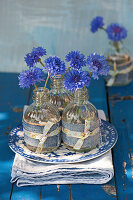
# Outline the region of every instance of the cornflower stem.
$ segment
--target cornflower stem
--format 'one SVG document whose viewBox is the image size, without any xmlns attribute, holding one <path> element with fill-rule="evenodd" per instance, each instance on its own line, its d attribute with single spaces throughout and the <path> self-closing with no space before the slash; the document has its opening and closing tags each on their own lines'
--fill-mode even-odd
<svg viewBox="0 0 133 200">
<path fill-rule="evenodd" d="M 45 92 L 45 91 L 49 77 L 50 77 L 50 73 L 48 71 L 48 75 L 46 80 L 45 83 L 43 92 Z"/>
<path fill-rule="evenodd" d="M 43 99 L 45 92 L 45 91 L 49 77 L 50 77 L 50 73 L 49 72 L 44 86 L 43 93 L 41 99 Z"/>
<path fill-rule="evenodd" d="M 116 72 L 117 68 L 116 62 L 114 62 L 114 66 L 113 66 L 114 68 L 114 72 Z"/>
<path fill-rule="evenodd" d="M 35 90 L 38 91 L 38 89 L 36 83 L 33 85 L 35 86 Z"/>
<path fill-rule="evenodd" d="M 118 54 L 120 51 L 120 44 L 118 42 L 114 41 L 113 44 L 113 45 L 115 48 Z"/>
<path fill-rule="evenodd" d="M 89 75 L 90 78 L 92 76 L 92 72 L 90 72 Z"/>
<path fill-rule="evenodd" d="M 78 103 L 80 106 L 80 100 L 81 90 L 79 88 L 77 92 L 78 92 Z"/>
<path fill-rule="evenodd" d="M 77 94 L 78 102 L 78 107 L 76 111 L 78 116 L 80 116 L 77 118 L 81 118 L 80 117 L 81 112 L 80 107 L 82 104 L 82 102 L 80 102 L 81 93 L 81 89 L 79 89 L 76 91 L 78 95 Z"/>
<path fill-rule="evenodd" d="M 39 62 L 45 69 L 45 66 L 39 57 Z"/>
<path fill-rule="evenodd" d="M 64 74 L 61 76 L 61 79 L 63 79 L 65 75 L 69 70 L 71 67 L 68 67 Z"/>
<path fill-rule="evenodd" d="M 103 27 L 99 28 L 105 31 L 107 30 Z"/>
</svg>

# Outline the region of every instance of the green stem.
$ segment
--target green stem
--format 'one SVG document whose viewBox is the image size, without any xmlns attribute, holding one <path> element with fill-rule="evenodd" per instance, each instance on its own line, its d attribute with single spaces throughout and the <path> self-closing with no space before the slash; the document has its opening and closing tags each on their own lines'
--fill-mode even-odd
<svg viewBox="0 0 133 200">
<path fill-rule="evenodd" d="M 120 47 L 118 42 L 114 41 L 113 44 L 113 45 L 118 53 L 120 52 Z"/>
<path fill-rule="evenodd" d="M 69 70 L 71 67 L 68 67 L 64 74 L 61 76 L 61 79 L 63 79 L 65 75 Z"/>
<path fill-rule="evenodd" d="M 44 87 L 44 93 L 45 91 L 49 77 L 50 77 L 50 73 L 48 73 L 47 79 L 46 79 Z"/>
<path fill-rule="evenodd" d="M 45 92 L 45 91 L 49 77 L 50 77 L 50 73 L 49 72 L 44 86 L 43 93 L 41 99 L 43 99 Z"/>
<path fill-rule="evenodd" d="M 114 60 L 114 67 L 113 65 L 114 71 L 115 72 L 116 72 L 117 68 L 116 62 Z"/>
<path fill-rule="evenodd" d="M 81 91 L 79 88 L 77 92 L 78 92 L 78 103 L 80 106 L 80 103 Z"/>
<path fill-rule="evenodd" d="M 45 68 L 45 66 L 42 62 L 40 58 L 38 59 L 40 60 L 38 60 L 41 65 Z"/>
<path fill-rule="evenodd" d="M 38 89 L 36 83 L 33 85 L 35 86 L 35 90 L 38 91 Z"/>
<path fill-rule="evenodd" d="M 107 30 L 103 27 L 99 28 L 105 31 Z"/>
<path fill-rule="evenodd" d="M 92 72 L 90 72 L 89 75 L 90 78 L 92 76 Z"/>
</svg>

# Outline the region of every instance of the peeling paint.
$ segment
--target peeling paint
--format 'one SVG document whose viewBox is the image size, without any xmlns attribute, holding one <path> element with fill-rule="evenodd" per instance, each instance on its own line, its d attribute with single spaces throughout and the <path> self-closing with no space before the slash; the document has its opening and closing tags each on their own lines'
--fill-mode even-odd
<svg viewBox="0 0 133 200">
<path fill-rule="evenodd" d="M 125 178 L 127 170 L 126 169 L 126 164 L 127 164 L 124 160 L 123 165 L 123 173 L 122 177 L 123 179 L 123 183 L 125 194 L 126 199 L 127 199 L 126 188 Z"/>
<path fill-rule="evenodd" d="M 41 200 L 42 196 L 42 187 L 41 185 L 40 192 L 40 200 Z"/>
<path fill-rule="evenodd" d="M 116 93 L 118 94 L 113 94 L 110 98 L 109 96 L 109 100 L 113 100 L 117 98 L 118 98 L 120 93 Z"/>
<path fill-rule="evenodd" d="M 113 197 L 116 197 L 116 187 L 108 184 L 101 186 L 105 192 L 109 195 Z"/>
<path fill-rule="evenodd" d="M 60 187 L 59 183 L 57 186 L 58 192 L 60 188 Z"/>
<path fill-rule="evenodd" d="M 4 133 L 5 135 L 9 135 L 11 129 L 11 125 L 10 127 L 9 125 Z"/>
<path fill-rule="evenodd" d="M 13 111 L 19 113 L 23 112 L 23 108 L 21 107 L 16 107 L 18 106 L 13 107 L 9 101 L 8 104 Z"/>
<path fill-rule="evenodd" d="M 119 95 L 116 94 L 112 95 L 109 99 L 109 100 L 116 101 L 130 100 L 133 100 L 133 95 L 121 96 L 117 96 Z"/>
<path fill-rule="evenodd" d="M 71 185 L 68 185 L 69 189 L 69 200 L 73 200 L 72 195 L 72 190 Z"/>
<path fill-rule="evenodd" d="M 23 108 L 14 107 L 11 109 L 15 112 L 19 113 L 23 112 Z"/>
<path fill-rule="evenodd" d="M 128 154 L 130 161 L 132 172 L 132 180 L 133 178 L 133 154 L 131 150 L 131 148 L 129 148 L 129 154 Z"/>
<path fill-rule="evenodd" d="M 125 176 L 127 171 L 126 168 L 126 162 L 123 162 L 123 170 Z"/>
</svg>

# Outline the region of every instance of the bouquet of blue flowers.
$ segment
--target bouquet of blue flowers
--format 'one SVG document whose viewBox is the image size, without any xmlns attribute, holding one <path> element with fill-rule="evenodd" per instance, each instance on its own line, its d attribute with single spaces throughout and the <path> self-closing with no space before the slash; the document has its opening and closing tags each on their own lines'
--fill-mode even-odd
<svg viewBox="0 0 133 200">
<path fill-rule="evenodd" d="M 80 51 L 72 51 L 67 54 L 64 61 L 69 62 L 69 66 L 67 69 L 65 62 L 60 59 L 59 57 L 55 56 L 51 56 L 45 59 L 43 63 L 42 58 L 42 57 L 46 55 L 46 49 L 45 49 L 41 47 L 37 47 L 32 49 L 31 53 L 28 53 L 25 58 L 24 58 L 28 68 L 20 73 L 19 77 L 19 84 L 21 88 L 28 88 L 32 85 L 34 85 L 36 90 L 37 90 L 37 84 L 35 83 L 39 82 L 44 81 L 44 73 L 47 72 L 48 74 L 47 78 L 44 85 L 44 92 L 46 87 L 49 77 L 55 77 L 56 75 L 60 75 L 60 77 L 63 81 L 64 87 L 68 90 L 72 91 L 83 88 L 84 86 L 88 86 L 90 84 L 91 78 L 96 79 L 98 79 L 100 75 L 107 75 L 109 71 L 109 67 L 108 63 L 103 55 L 100 55 L 96 53 L 91 54 L 86 58 L 84 54 L 80 53 Z M 40 63 L 42 67 L 42 68 L 35 66 L 39 63 Z M 84 66 L 86 68 L 83 70 Z"/>
<path fill-rule="evenodd" d="M 64 82 L 63 80 L 64 86 L 67 90 L 74 91 L 78 89 L 82 89 L 84 86 L 88 86 L 90 84 L 91 78 L 95 79 L 99 79 L 99 76 L 106 75 L 107 75 L 109 71 L 109 67 L 108 63 L 103 55 L 98 55 L 100 54 L 94 53 L 90 54 L 86 59 L 84 55 L 78 51 L 70 51 L 66 56 L 65 60 L 70 63 L 68 68 L 64 75 Z"/>
<path fill-rule="evenodd" d="M 61 139 L 60 135 L 61 135 L 60 129 L 61 125 L 60 120 L 61 118 L 58 111 L 60 110 L 58 106 L 57 108 L 50 99 L 49 90 L 45 87 L 47 87 L 47 83 L 50 77 L 54 77 L 59 76 L 62 82 L 63 87 L 70 92 L 74 93 L 74 99 L 75 93 L 79 95 L 77 108 L 73 115 L 73 107 L 70 111 L 66 116 L 73 121 L 74 116 L 74 123 L 81 123 L 81 127 L 83 123 L 86 123 L 85 134 L 84 139 L 78 140 L 79 142 L 73 148 L 77 150 L 82 150 L 82 147 L 89 149 L 94 148 L 98 144 L 99 138 L 99 121 L 97 112 L 94 106 L 88 102 L 86 86 L 89 86 L 92 77 L 94 79 L 99 79 L 99 76 L 107 75 L 109 71 L 109 67 L 108 63 L 103 55 L 99 55 L 96 53 L 91 54 L 86 58 L 84 54 L 80 53 L 80 51 L 72 51 L 67 54 L 64 60 L 69 63 L 68 68 L 63 60 L 56 56 L 49 56 L 43 60 L 43 56 L 46 56 L 46 49 L 39 47 L 36 48 L 33 48 L 31 52 L 26 55 L 25 60 L 28 68 L 20 73 L 19 78 L 19 84 L 21 88 L 28 88 L 32 85 L 36 86 L 35 87 L 34 94 L 34 102 L 28 107 L 24 113 L 23 118 L 24 142 L 25 141 L 27 148 L 38 153 L 54 151 L 60 145 Z M 37 86 L 38 82 L 44 81 L 44 73 L 47 72 L 48 74 L 44 84 L 44 88 Z M 90 142 L 89 146 L 83 146 L 83 142 L 87 137 Z M 87 131 L 89 127 L 89 134 L 94 134 L 94 137 L 91 136 L 91 142 Z M 66 109 L 73 104 L 69 103 L 67 104 Z M 70 122 L 64 117 L 64 122 Z M 81 107 L 84 108 L 84 112 L 81 112 Z M 85 121 L 86 116 L 89 121 Z M 41 64 L 40 68 L 36 65 Z M 78 136 L 75 136 L 76 141 Z M 90 121 L 90 117 L 91 115 L 91 123 Z M 84 106 L 84 101 L 86 103 Z M 92 113 L 90 114 L 90 109 Z M 81 114 L 85 116 L 80 116 Z M 64 108 L 63 114 L 65 110 Z M 82 135 L 82 131 L 80 134 Z M 67 134 L 65 137 L 67 138 Z M 64 138 L 64 142 L 66 142 Z"/>
<path fill-rule="evenodd" d="M 109 76 L 108 75 L 106 79 L 107 83 L 107 86 L 115 86 L 119 85 L 128 84 L 132 79 L 133 69 L 131 56 L 129 54 L 128 50 L 125 48 L 123 48 L 123 40 L 127 38 L 127 32 L 126 28 L 122 26 L 118 23 L 112 23 L 107 26 L 105 26 L 103 19 L 104 18 L 100 16 L 96 16 L 91 22 L 91 31 L 92 33 L 96 33 L 98 30 L 102 30 L 107 34 L 109 41 L 109 43 L 111 47 L 108 53 L 107 58 L 111 67 L 110 69 Z"/>
<path fill-rule="evenodd" d="M 25 58 L 24 58 L 27 65 L 28 69 L 21 72 L 19 76 L 19 84 L 21 88 L 28 88 L 32 85 L 34 85 L 37 91 L 37 87 L 36 83 L 39 82 L 44 81 L 44 73 L 45 71 L 48 72 L 48 76 L 45 82 L 44 89 L 45 90 L 49 77 L 55 76 L 57 74 L 61 74 L 65 73 L 65 65 L 64 61 L 60 61 L 62 60 L 58 57 L 56 56 L 51 56 L 44 60 L 44 62 L 42 62 L 41 57 L 45 55 L 46 55 L 46 49 L 45 49 L 41 47 L 37 47 L 32 49 L 31 53 L 28 53 Z M 36 66 L 37 62 L 41 64 L 43 68 L 37 67 Z"/>
<path fill-rule="evenodd" d="M 91 32 L 94 33 L 95 33 L 100 29 L 105 31 L 107 35 L 109 40 L 110 40 L 110 44 L 113 45 L 117 53 L 118 52 L 119 54 L 120 50 L 120 47 L 122 43 L 123 39 L 125 39 L 127 36 L 127 32 L 126 28 L 122 26 L 117 23 L 113 23 L 109 24 L 106 28 L 103 21 L 103 17 L 99 16 L 98 16 L 92 20 L 91 23 Z"/>
</svg>

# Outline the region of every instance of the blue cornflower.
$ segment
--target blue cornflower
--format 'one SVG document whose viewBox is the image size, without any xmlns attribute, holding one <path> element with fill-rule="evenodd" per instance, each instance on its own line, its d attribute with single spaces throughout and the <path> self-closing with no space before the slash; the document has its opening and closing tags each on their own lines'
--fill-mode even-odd
<svg viewBox="0 0 133 200">
<path fill-rule="evenodd" d="M 70 52 L 66 55 L 65 60 L 68 62 L 70 62 L 70 67 L 75 68 L 73 69 L 79 70 L 82 68 L 80 67 L 86 66 L 85 56 L 84 55 L 79 52 L 81 51 L 72 51 Z"/>
<path fill-rule="evenodd" d="M 22 71 L 19 76 L 18 78 L 19 80 L 19 84 L 21 88 L 29 88 L 29 87 L 37 82 L 43 81 L 44 79 L 44 73 L 42 69 L 36 67 L 32 67 L 34 68 L 31 68 L 27 70 Z"/>
<path fill-rule="evenodd" d="M 98 29 L 103 27 L 104 26 L 103 17 L 99 16 L 95 17 L 91 22 L 91 32 L 95 33 L 96 31 L 97 33 Z"/>
<path fill-rule="evenodd" d="M 107 62 L 105 57 L 102 55 L 103 56 L 96 54 L 98 53 L 92 53 L 94 54 L 90 54 L 87 58 L 87 64 L 90 72 L 92 72 L 92 78 L 97 79 L 99 78 L 98 75 L 107 75 L 109 71 L 109 66 Z"/>
<path fill-rule="evenodd" d="M 127 36 L 127 30 L 123 27 L 121 26 L 117 23 L 114 23 L 110 24 L 106 29 L 106 33 L 107 31 L 108 37 L 109 39 L 114 41 L 117 42 L 121 40 L 126 38 Z"/>
<path fill-rule="evenodd" d="M 66 69 L 64 61 L 60 61 L 62 60 L 58 57 L 56 56 L 53 57 L 52 56 L 48 57 L 45 61 L 45 65 L 46 69 L 50 72 L 50 76 L 53 76 L 60 75 L 64 74 Z"/>
<path fill-rule="evenodd" d="M 45 49 L 41 47 L 36 47 L 38 48 L 33 47 L 32 52 L 33 53 L 37 55 L 35 56 L 41 57 L 45 55 L 46 55 L 46 49 Z"/>
<path fill-rule="evenodd" d="M 46 49 L 45 49 L 41 47 L 36 47 L 38 48 L 33 48 L 30 54 L 29 52 L 24 59 L 27 64 L 27 66 L 32 67 L 38 62 L 39 62 L 39 58 L 45 55 L 46 55 Z"/>
<path fill-rule="evenodd" d="M 86 85 L 87 87 L 90 83 L 90 79 L 91 80 L 89 76 L 89 73 L 86 71 L 80 71 L 72 69 L 70 70 L 65 74 L 63 83 L 65 88 L 68 90 L 72 91 L 82 88 Z"/>
</svg>

